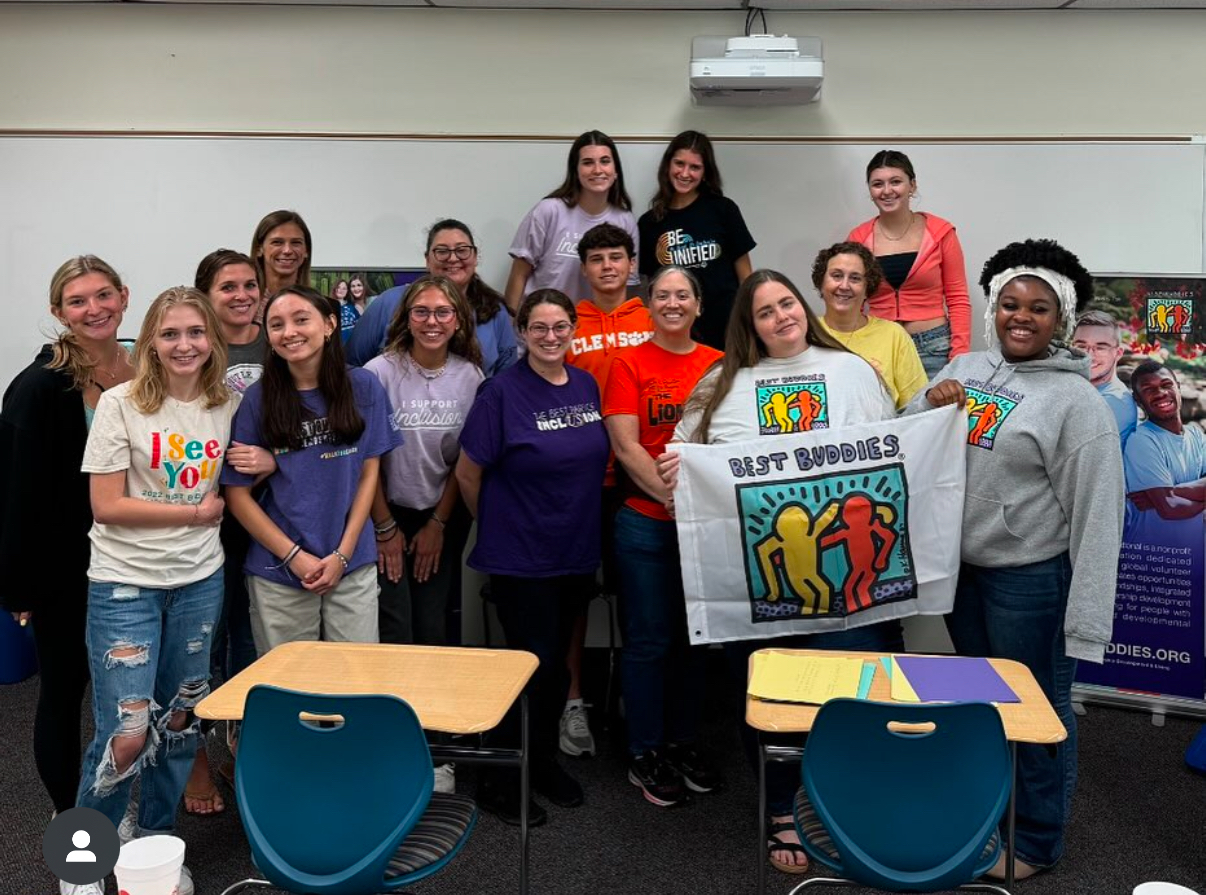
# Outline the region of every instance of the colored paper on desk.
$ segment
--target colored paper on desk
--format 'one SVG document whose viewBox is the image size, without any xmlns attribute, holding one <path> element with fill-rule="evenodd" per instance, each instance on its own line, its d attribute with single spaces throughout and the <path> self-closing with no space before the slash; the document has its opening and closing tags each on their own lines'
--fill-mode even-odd
<svg viewBox="0 0 1206 895">
<path fill-rule="evenodd" d="M 863 662 L 863 664 L 857 696 L 858 699 L 867 699 L 874 680 L 877 667 L 877 662 Z"/>
<path fill-rule="evenodd" d="M 879 661 L 882 665 L 885 673 L 890 681 L 892 677 L 892 659 L 890 656 L 880 657 Z"/>
<path fill-rule="evenodd" d="M 1021 701 L 986 658 L 951 656 L 947 657 L 901 656 L 896 661 L 918 697 L 923 701 L 1015 703 Z"/>
<path fill-rule="evenodd" d="M 891 662 L 892 668 L 890 673 L 891 685 L 891 698 L 896 701 L 917 703 L 921 701 L 910 682 L 901 669 L 896 657 L 892 657 Z"/>
<path fill-rule="evenodd" d="M 858 693 L 863 661 L 857 658 L 829 657 L 809 657 L 771 652 L 756 654 L 749 687 L 750 695 L 763 699 L 778 701 L 821 704 L 831 699 L 842 697 L 855 697 Z"/>
</svg>

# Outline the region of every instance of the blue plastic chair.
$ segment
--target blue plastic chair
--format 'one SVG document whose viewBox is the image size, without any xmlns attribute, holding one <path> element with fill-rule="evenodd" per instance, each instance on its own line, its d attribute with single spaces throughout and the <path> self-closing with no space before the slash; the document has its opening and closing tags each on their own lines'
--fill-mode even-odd
<svg viewBox="0 0 1206 895">
<path fill-rule="evenodd" d="M 266 880 L 244 880 L 225 889 L 226 895 L 254 886 L 319 895 L 371 895 L 400 889 L 443 868 L 461 848 L 476 820 L 476 805 L 465 796 L 433 794 L 433 767 L 425 736 L 413 709 L 400 698 L 382 695 L 319 695 L 257 685 L 248 694 L 239 744 L 235 785 L 241 817 L 256 865 Z"/>
<path fill-rule="evenodd" d="M 802 763 L 803 786 L 797 796 L 795 815 L 797 833 L 810 856 L 840 874 L 842 879 L 811 878 L 791 891 L 822 885 L 856 884 L 893 892 L 933 892 L 961 887 L 1004 893 L 1004 888 L 986 883 L 964 886 L 984 874 L 996 861 L 1003 845 L 997 831 L 1009 800 L 1012 778 L 1011 753 L 997 709 L 986 703 L 900 705 L 839 698 L 821 706 L 805 745 Z M 925 728 L 898 729 L 896 722 Z"/>
</svg>

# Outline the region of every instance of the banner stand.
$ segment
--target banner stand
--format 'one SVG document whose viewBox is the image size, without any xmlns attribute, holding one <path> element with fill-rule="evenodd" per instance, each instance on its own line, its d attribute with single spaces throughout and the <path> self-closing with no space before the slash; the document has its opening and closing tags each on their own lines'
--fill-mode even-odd
<svg viewBox="0 0 1206 895">
<path fill-rule="evenodd" d="M 1206 701 L 1150 693 L 1125 691 L 1105 686 L 1076 683 L 1072 689 L 1073 708 L 1077 715 L 1083 715 L 1087 706 L 1099 706 L 1151 712 L 1152 725 L 1163 728 L 1165 717 L 1169 715 L 1199 719 L 1206 719 Z"/>
</svg>

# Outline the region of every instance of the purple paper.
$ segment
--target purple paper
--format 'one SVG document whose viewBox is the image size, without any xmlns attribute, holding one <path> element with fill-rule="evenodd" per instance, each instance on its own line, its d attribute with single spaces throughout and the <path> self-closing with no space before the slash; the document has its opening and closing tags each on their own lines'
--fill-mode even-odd
<svg viewBox="0 0 1206 895">
<path fill-rule="evenodd" d="M 985 658 L 958 657 L 897 656 L 895 660 L 920 700 L 924 702 L 977 702 L 1018 703 L 1020 699 Z"/>
</svg>

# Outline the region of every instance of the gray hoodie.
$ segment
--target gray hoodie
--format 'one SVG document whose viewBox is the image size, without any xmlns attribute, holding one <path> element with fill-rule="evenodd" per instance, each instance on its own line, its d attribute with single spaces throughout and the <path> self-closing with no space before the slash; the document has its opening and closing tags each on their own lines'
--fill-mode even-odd
<svg viewBox="0 0 1206 895">
<path fill-rule="evenodd" d="M 968 392 L 969 440 L 961 554 L 964 561 L 984 567 L 1005 567 L 1034 563 L 1069 551 L 1073 572 L 1065 623 L 1067 656 L 1099 663 L 1111 638 L 1125 493 L 1120 444 L 1112 413 L 1089 381 L 1089 360 L 1081 353 L 1052 345 L 1050 357 L 1011 365 L 1004 360 L 998 348 L 956 356 L 934 379 L 958 379 Z M 931 408 L 922 389 L 904 411 L 910 414 Z"/>
</svg>

